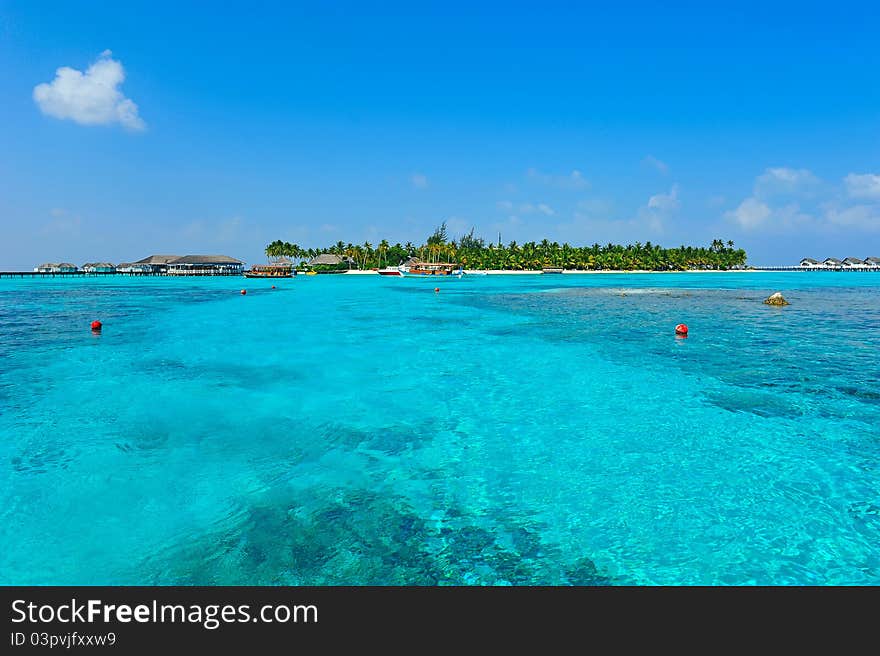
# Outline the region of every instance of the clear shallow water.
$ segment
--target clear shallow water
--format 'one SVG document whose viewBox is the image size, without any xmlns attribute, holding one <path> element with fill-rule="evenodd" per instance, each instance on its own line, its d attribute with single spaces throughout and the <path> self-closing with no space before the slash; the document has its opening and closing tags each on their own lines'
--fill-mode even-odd
<svg viewBox="0 0 880 656">
<path fill-rule="evenodd" d="M 0 281 L 0 584 L 880 584 L 880 275 L 845 273 L 554 276 L 490 276 L 441 281 L 352 276 L 301 277 L 275 284 L 243 279 L 124 279 Z M 760 301 L 780 289 L 793 304 L 780 310 Z M 691 337 L 677 340 L 671 328 L 685 320 Z M 106 327 L 96 338 L 87 327 L 97 317 Z"/>
</svg>

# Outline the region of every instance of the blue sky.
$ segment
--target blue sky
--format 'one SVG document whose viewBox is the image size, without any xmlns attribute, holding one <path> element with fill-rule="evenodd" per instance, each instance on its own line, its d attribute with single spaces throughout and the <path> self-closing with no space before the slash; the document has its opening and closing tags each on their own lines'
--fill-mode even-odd
<svg viewBox="0 0 880 656">
<path fill-rule="evenodd" d="M 224 253 L 255 263 L 267 242 L 279 238 L 311 247 L 337 242 L 421 241 L 445 219 L 454 236 L 474 227 L 486 239 L 567 241 L 573 244 L 648 241 L 669 246 L 731 239 L 748 250 L 751 264 L 791 264 L 803 256 L 880 256 L 880 10 L 870 4 L 673 4 L 652 3 L 597 7 L 584 3 L 382 3 L 223 3 L 217 5 L 151 2 L 0 2 L 0 269 L 29 269 L 41 261 L 133 260 L 152 253 Z"/>
</svg>

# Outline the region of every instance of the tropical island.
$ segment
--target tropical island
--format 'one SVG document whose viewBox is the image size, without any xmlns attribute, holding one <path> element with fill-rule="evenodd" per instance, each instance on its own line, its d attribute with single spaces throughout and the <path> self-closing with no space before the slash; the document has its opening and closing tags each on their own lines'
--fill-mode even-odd
<svg viewBox="0 0 880 656">
<path fill-rule="evenodd" d="M 324 248 L 303 249 L 299 245 L 277 239 L 266 246 L 265 253 L 270 260 L 285 258 L 302 265 L 308 260 L 327 254 L 336 255 L 337 264 L 317 264 L 319 268 L 354 268 L 366 270 L 398 265 L 411 257 L 426 262 L 453 261 L 470 270 L 526 271 L 553 268 L 584 271 L 658 271 L 725 270 L 744 267 L 747 253 L 741 248 L 735 250 L 733 242 L 715 239 L 709 247 L 680 246 L 675 248 L 666 248 L 649 242 L 624 245 L 615 244 L 578 246 L 547 240 L 502 244 L 500 238 L 497 243 L 488 243 L 482 238 L 474 235 L 474 230 L 457 238 L 449 238 L 445 221 L 420 246 L 411 242 L 391 244 L 383 239 L 377 245 L 367 242 L 360 245 L 339 241 Z"/>
</svg>

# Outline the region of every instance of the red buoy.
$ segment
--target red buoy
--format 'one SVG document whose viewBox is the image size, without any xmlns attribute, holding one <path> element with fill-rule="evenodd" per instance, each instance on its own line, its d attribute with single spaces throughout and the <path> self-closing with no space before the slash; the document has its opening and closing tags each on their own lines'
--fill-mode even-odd
<svg viewBox="0 0 880 656">
<path fill-rule="evenodd" d="M 276 289 L 276 286 L 274 285 L 271 286 L 272 289 Z"/>
<path fill-rule="evenodd" d="M 102 329 L 102 324 L 100 321 L 96 320 L 91 322 L 91 330 L 94 332 L 100 332 Z"/>
<path fill-rule="evenodd" d="M 685 324 L 679 324 L 675 326 L 675 334 L 679 336 L 688 336 L 688 326 Z"/>
<path fill-rule="evenodd" d="M 440 289 L 439 288 L 435 288 L 434 291 L 435 293 L 439 293 Z"/>
<path fill-rule="evenodd" d="M 244 289 L 243 288 L 240 292 L 241 295 L 246 295 L 247 291 Z"/>
</svg>

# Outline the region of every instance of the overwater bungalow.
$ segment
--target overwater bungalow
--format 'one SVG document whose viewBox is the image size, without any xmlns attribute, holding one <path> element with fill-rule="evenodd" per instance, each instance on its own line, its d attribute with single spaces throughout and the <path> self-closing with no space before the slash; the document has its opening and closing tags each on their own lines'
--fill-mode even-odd
<svg viewBox="0 0 880 656">
<path fill-rule="evenodd" d="M 824 264 L 812 258 L 803 258 L 800 263 L 801 267 L 809 268 L 824 267 Z"/>
<path fill-rule="evenodd" d="M 182 256 L 176 255 L 152 255 L 135 262 L 132 264 L 149 266 L 149 272 L 156 273 L 166 273 L 171 262 L 178 260 Z"/>
<path fill-rule="evenodd" d="M 88 273 L 116 273 L 116 267 L 112 263 L 104 262 L 98 262 L 96 263 L 86 263 L 81 268 L 82 271 Z"/>
<path fill-rule="evenodd" d="M 150 264 L 138 263 L 121 263 L 116 266 L 116 273 L 139 274 L 149 274 L 153 272 L 153 268 Z"/>
<path fill-rule="evenodd" d="M 237 259 L 223 255 L 189 255 L 179 257 L 167 263 L 166 274 L 174 276 L 193 276 L 242 275 L 244 263 Z"/>
<path fill-rule="evenodd" d="M 880 257 L 867 257 L 865 260 L 865 264 L 870 268 L 880 268 Z"/>
<path fill-rule="evenodd" d="M 858 258 L 851 257 L 847 257 L 842 261 L 843 266 L 854 267 L 862 267 L 866 264 L 864 261 Z"/>
<path fill-rule="evenodd" d="M 74 273 L 78 271 L 76 265 L 69 263 L 45 263 L 37 266 L 34 270 L 35 272 L 46 273 Z"/>
<path fill-rule="evenodd" d="M 841 260 L 834 258 L 826 258 L 823 263 L 827 267 L 835 268 L 839 268 L 843 266 L 843 262 Z"/>
</svg>

